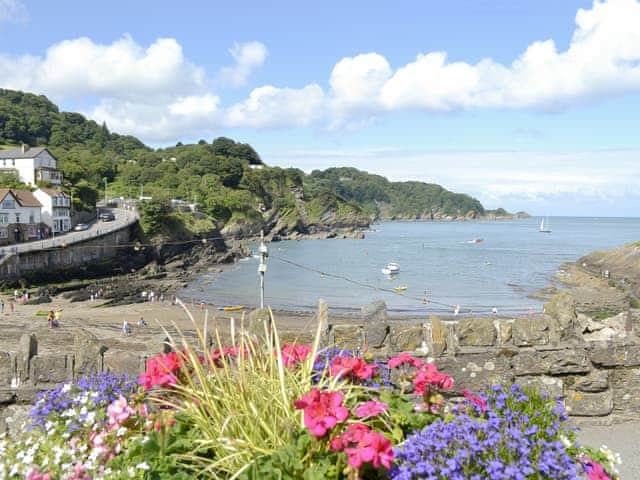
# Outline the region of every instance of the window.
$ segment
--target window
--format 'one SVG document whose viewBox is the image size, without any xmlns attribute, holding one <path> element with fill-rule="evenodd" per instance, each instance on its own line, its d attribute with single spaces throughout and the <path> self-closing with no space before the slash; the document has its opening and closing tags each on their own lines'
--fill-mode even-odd
<svg viewBox="0 0 640 480">
<path fill-rule="evenodd" d="M 8 237 L 8 229 L 6 228 L 0 228 L 0 239 L 7 239 Z"/>
<path fill-rule="evenodd" d="M 0 206 L 1 208 L 6 209 L 14 209 L 15 207 L 15 200 L 13 199 L 5 198 L 5 200 L 3 200 Z"/>
<path fill-rule="evenodd" d="M 0 212 L 0 224 L 5 224 L 5 225 L 9 223 L 9 214 Z"/>
<path fill-rule="evenodd" d="M 19 213 L 15 213 L 15 223 L 18 224 L 21 222 L 21 214 Z"/>
<path fill-rule="evenodd" d="M 34 213 L 30 213 L 29 218 L 29 223 L 31 224 L 35 223 L 35 217 Z"/>
</svg>

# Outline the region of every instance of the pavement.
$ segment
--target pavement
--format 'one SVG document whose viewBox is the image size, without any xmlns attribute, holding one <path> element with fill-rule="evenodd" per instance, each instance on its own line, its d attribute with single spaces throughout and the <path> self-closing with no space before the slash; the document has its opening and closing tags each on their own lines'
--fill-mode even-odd
<svg viewBox="0 0 640 480">
<path fill-rule="evenodd" d="M 578 438 L 582 444 L 598 447 L 605 445 L 613 451 L 620 454 L 622 460 L 622 464 L 618 468 L 621 480 L 640 480 L 640 418 L 639 421 L 630 422 L 606 426 L 596 426 L 582 427 L 578 434 Z"/>
</svg>

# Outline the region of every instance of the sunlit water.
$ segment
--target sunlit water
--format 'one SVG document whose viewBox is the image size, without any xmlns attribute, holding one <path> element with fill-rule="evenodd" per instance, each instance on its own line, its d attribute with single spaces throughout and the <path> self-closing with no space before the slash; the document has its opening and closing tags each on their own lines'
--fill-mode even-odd
<svg viewBox="0 0 640 480">
<path fill-rule="evenodd" d="M 609 248 L 640 239 L 640 219 L 553 217 L 549 220 L 552 233 L 538 232 L 540 220 L 535 218 L 508 222 L 449 222 L 445 223 L 391 222 L 373 225 L 374 232 L 366 233 L 366 239 L 288 241 L 269 244 L 268 270 L 265 277 L 265 303 L 277 309 L 292 310 L 313 309 L 319 298 L 325 299 L 333 310 L 346 312 L 378 299 L 385 300 L 390 311 L 400 315 L 429 312 L 452 313 L 455 305 L 459 305 L 461 313 L 489 313 L 495 307 L 499 313 L 523 313 L 541 311 L 541 302 L 527 296 L 548 284 L 563 262 L 576 260 L 583 255 L 597 249 Z M 223 274 L 204 274 L 181 293 L 183 297 L 222 305 L 236 305 L 257 306 L 259 301 L 258 259 L 248 257 Z M 401 265 L 401 273 L 391 278 L 380 272 L 390 261 Z M 283 262 L 283 259 L 327 274 L 325 275 Z M 401 294 L 396 293 L 394 288 L 404 284 L 408 288 Z M 469 243 L 475 239 L 483 239 L 483 243 Z M 348 278 L 355 283 L 331 275 Z"/>
</svg>

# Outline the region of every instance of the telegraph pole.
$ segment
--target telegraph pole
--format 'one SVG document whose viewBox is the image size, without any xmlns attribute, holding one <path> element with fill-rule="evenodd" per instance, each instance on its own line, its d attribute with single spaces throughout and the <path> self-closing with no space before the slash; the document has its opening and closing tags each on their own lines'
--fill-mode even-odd
<svg viewBox="0 0 640 480">
<path fill-rule="evenodd" d="M 264 278 L 266 270 L 267 270 L 266 259 L 268 256 L 268 252 L 267 247 L 264 242 L 264 233 L 265 232 L 261 231 L 261 242 L 259 248 L 260 259 L 260 263 L 258 268 L 258 272 L 260 277 L 260 309 L 264 308 Z"/>
</svg>

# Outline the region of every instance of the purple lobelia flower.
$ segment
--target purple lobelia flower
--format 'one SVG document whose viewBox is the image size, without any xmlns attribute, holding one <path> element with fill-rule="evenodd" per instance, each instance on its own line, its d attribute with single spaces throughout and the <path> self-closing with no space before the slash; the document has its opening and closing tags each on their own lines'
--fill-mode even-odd
<svg viewBox="0 0 640 480">
<path fill-rule="evenodd" d="M 391 472 L 391 478 L 399 480 L 425 479 L 429 480 L 452 479 L 470 479 L 523 480 L 531 478 L 568 480 L 580 478 L 581 468 L 566 450 L 560 437 L 572 435 L 562 406 L 533 392 L 527 392 L 517 384 L 508 389 L 500 386 L 493 387 L 482 397 L 488 407 L 484 412 L 470 401 L 456 409 L 451 420 L 447 421 L 440 420 L 407 438 L 405 442 L 394 450 L 395 464 Z"/>
</svg>

